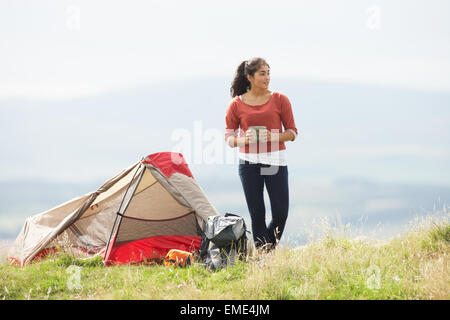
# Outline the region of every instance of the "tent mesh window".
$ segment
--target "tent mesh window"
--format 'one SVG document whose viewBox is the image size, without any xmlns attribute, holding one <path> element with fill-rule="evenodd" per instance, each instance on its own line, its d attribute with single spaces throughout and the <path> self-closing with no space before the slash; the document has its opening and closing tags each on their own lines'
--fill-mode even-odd
<svg viewBox="0 0 450 320">
<path fill-rule="evenodd" d="M 111 249 L 118 248 L 127 244 L 140 240 L 174 235 L 177 236 L 200 237 L 201 233 L 201 229 L 198 224 L 195 212 L 190 208 L 178 202 L 153 176 L 148 168 L 145 168 L 139 177 L 137 177 L 138 181 L 129 191 L 125 196 L 122 208 L 123 212 L 119 220 Z M 151 206 L 147 205 L 152 202 Z"/>
<path fill-rule="evenodd" d="M 192 212 L 181 217 L 168 220 L 148 220 L 132 218 L 125 216 L 122 219 L 116 239 L 115 244 L 117 246 L 130 242 L 146 238 L 161 236 L 174 235 L 197 236 L 199 235 L 199 227 L 194 212 Z"/>
</svg>

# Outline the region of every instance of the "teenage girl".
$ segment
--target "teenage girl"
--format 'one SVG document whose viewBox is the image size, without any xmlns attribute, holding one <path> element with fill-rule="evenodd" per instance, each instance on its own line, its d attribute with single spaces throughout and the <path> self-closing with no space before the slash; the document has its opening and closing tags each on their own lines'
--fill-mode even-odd
<svg viewBox="0 0 450 320">
<path fill-rule="evenodd" d="M 295 123 L 290 102 L 286 95 L 280 92 L 269 90 L 270 74 L 269 64 L 262 58 L 257 57 L 242 62 L 238 67 L 230 89 L 232 99 L 226 111 L 226 128 L 225 139 L 230 147 L 239 147 L 239 174 L 251 219 L 253 238 L 256 247 L 274 248 L 282 236 L 288 215 L 289 203 L 288 170 L 285 152 L 285 142 L 295 140 L 298 133 Z M 272 221 L 267 226 L 265 215 L 264 191 L 265 184 L 271 204 Z M 259 131 L 253 130 L 252 126 L 264 126 Z"/>
</svg>

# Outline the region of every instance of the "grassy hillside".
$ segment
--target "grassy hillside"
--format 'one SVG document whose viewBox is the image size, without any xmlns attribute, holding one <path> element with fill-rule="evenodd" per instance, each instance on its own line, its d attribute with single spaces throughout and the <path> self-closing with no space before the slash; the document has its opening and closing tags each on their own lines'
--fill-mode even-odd
<svg viewBox="0 0 450 320">
<path fill-rule="evenodd" d="M 0 268 L 0 299 L 450 299 L 450 271 L 449 267 L 450 241 L 450 225 L 447 212 L 443 219 L 428 219 L 416 224 L 409 232 L 398 238 L 383 242 L 367 239 L 351 239 L 345 236 L 336 236 L 336 230 L 326 229 L 321 237 L 300 248 L 279 248 L 273 252 L 264 254 L 257 253 L 245 261 L 217 272 L 212 272 L 199 265 L 194 265 L 188 268 L 176 268 L 153 265 L 104 267 L 99 257 L 84 259 L 66 254 L 57 255 L 21 268 L 2 264 Z"/>
</svg>

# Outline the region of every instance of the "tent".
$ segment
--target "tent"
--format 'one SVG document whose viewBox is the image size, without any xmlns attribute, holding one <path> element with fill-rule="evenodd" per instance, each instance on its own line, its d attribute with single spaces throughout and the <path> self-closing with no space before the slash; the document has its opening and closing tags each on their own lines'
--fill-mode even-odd
<svg viewBox="0 0 450 320">
<path fill-rule="evenodd" d="M 59 248 L 71 248 L 90 254 L 102 254 L 105 265 L 133 263 L 162 258 L 171 249 L 190 251 L 198 250 L 201 242 L 201 231 L 208 216 L 218 215 L 216 208 L 212 205 L 201 188 L 196 182 L 182 154 L 171 152 L 160 152 L 149 155 L 105 182 L 98 190 L 71 200 L 47 211 L 28 218 L 13 245 L 10 254 L 11 260 L 22 266 Z"/>
</svg>

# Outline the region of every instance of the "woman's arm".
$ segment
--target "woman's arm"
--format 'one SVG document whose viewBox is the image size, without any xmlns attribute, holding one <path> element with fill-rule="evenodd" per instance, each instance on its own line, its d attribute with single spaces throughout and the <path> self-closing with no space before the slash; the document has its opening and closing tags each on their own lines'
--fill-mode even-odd
<svg viewBox="0 0 450 320">
<path fill-rule="evenodd" d="M 289 129 L 285 131 L 280 133 L 276 132 L 272 132 L 269 130 L 265 130 L 260 133 L 260 141 L 263 142 L 269 142 L 273 141 L 280 142 L 293 141 L 295 138 L 295 134 Z"/>
<path fill-rule="evenodd" d="M 279 133 L 272 132 L 269 130 L 265 130 L 260 133 L 260 142 L 268 142 L 275 141 L 280 142 L 293 141 L 295 138 L 294 132 L 293 134 L 291 130 L 289 130 Z M 242 137 L 234 136 L 230 136 L 227 141 L 229 146 L 234 148 L 235 147 L 239 147 L 247 145 L 252 141 L 256 142 L 256 137 L 251 136 L 254 133 L 249 130 L 246 132 L 246 136 Z"/>
<path fill-rule="evenodd" d="M 256 134 L 255 132 L 251 130 L 247 130 L 245 136 L 241 137 L 236 136 L 232 136 L 228 137 L 227 141 L 229 146 L 234 148 L 235 147 L 239 147 L 247 145 L 251 143 L 256 142 Z"/>
<path fill-rule="evenodd" d="M 239 147 L 244 146 L 249 143 L 248 142 L 247 137 L 244 137 L 230 136 L 227 141 L 229 146 L 233 148 L 235 147 Z"/>
<path fill-rule="evenodd" d="M 295 135 L 289 130 L 279 133 L 271 133 L 270 131 L 266 131 L 268 132 L 268 140 L 269 142 L 273 140 L 272 139 L 275 141 L 281 142 L 292 141 L 295 139 Z"/>
<path fill-rule="evenodd" d="M 292 135 L 293 139 L 289 139 L 293 141 L 297 138 L 298 132 L 294 119 L 292 107 L 290 102 L 286 95 L 282 94 L 281 97 L 281 118 L 283 126 L 285 130 L 283 133 L 288 133 L 289 130 Z M 288 141 L 290 140 L 286 140 L 284 141 Z M 279 137 L 282 138 L 284 137 Z"/>
</svg>

